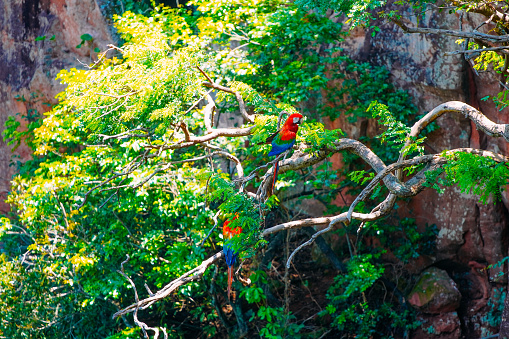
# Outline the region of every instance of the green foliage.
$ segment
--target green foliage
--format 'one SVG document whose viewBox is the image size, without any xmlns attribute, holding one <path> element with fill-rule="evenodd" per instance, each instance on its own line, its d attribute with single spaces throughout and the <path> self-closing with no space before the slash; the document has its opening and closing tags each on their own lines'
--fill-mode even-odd
<svg viewBox="0 0 509 339">
<path fill-rule="evenodd" d="M 80 44 L 77 45 L 76 48 L 80 48 L 87 42 L 93 43 L 93 38 L 90 34 L 86 33 L 84 34 L 82 34 L 80 38 L 81 38 L 81 40 Z"/>
<path fill-rule="evenodd" d="M 39 112 L 34 108 L 32 108 L 40 99 L 36 93 L 32 93 L 30 98 L 27 99 L 23 96 L 16 96 L 16 101 L 28 104 L 28 108 L 26 113 L 17 113 L 19 120 L 12 116 L 8 117 L 5 123 L 6 128 L 3 132 L 3 139 L 8 145 L 12 146 L 12 150 L 14 151 L 23 143 L 27 145 L 31 150 L 35 150 L 34 135 L 34 130 L 41 126 L 41 122 Z M 27 124 L 24 130 L 20 128 L 22 123 L 18 120 L 25 121 Z"/>
<path fill-rule="evenodd" d="M 503 288 L 494 288 L 494 296 L 488 300 L 487 306 L 489 311 L 482 317 L 482 321 L 492 328 L 499 328 L 500 324 L 501 324 L 502 316 L 504 308 L 504 302 L 507 294 Z M 485 336 L 491 335 L 491 333 L 486 333 Z"/>
<path fill-rule="evenodd" d="M 374 262 L 378 256 L 368 254 L 354 257 L 347 264 L 347 273 L 343 275 L 338 275 L 327 292 L 328 304 L 322 315 L 331 315 L 333 319 L 333 324 L 340 332 L 342 336 L 354 335 L 359 338 L 369 338 L 382 333 L 391 333 L 390 337 L 417 327 L 417 323 L 412 320 L 412 312 L 408 310 L 399 311 L 394 309 L 392 304 L 384 301 L 374 304 L 373 298 L 369 303 L 366 297 L 367 289 L 374 289 L 374 284 L 384 274 L 384 268 Z"/>
<path fill-rule="evenodd" d="M 474 59 L 474 69 L 478 71 L 487 71 L 492 70 L 496 73 L 498 73 L 501 79 L 504 79 L 504 73 L 506 73 L 507 65 L 506 58 L 495 51 L 483 51 L 481 46 L 474 42 L 469 42 L 468 45 L 469 49 L 474 49 L 481 50 Z M 494 95 L 489 95 L 482 98 L 481 100 L 486 101 L 490 99 L 494 102 L 499 109 L 501 111 L 509 106 L 509 100 L 508 96 L 509 92 L 504 86 L 501 91 Z M 464 40 L 460 39 L 456 41 L 459 44 L 464 43 Z"/>
<path fill-rule="evenodd" d="M 425 186 L 434 188 L 443 193 L 443 187 L 458 185 L 463 193 L 478 195 L 481 202 L 486 204 L 491 196 L 495 202 L 501 198 L 501 189 L 508 183 L 509 177 L 509 171 L 507 164 L 497 162 L 490 158 L 484 157 L 474 154 L 462 152 L 457 152 L 449 156 L 449 161 L 441 168 L 426 173 L 426 177 L 427 181 Z M 444 174 L 442 178 L 440 174 Z"/>
<path fill-rule="evenodd" d="M 290 313 L 286 314 L 285 310 L 281 307 L 277 308 L 261 306 L 256 314 L 258 318 L 267 322 L 265 326 L 260 330 L 260 334 L 263 338 L 278 339 L 287 337 L 296 338 L 300 338 L 303 336 L 298 333 L 306 326 L 303 324 L 298 324 L 290 321 L 295 320 L 295 316 Z"/>
<path fill-rule="evenodd" d="M 354 171 L 349 173 L 349 176 L 352 181 L 359 185 L 364 185 L 370 181 L 375 177 L 375 173 L 367 173 L 366 171 L 362 170 L 360 171 Z"/>
<path fill-rule="evenodd" d="M 111 19 L 115 15 L 121 15 L 127 11 L 139 14 L 143 14 L 148 12 L 153 9 L 155 4 L 159 4 L 159 1 L 151 0 L 103 0 L 99 3 L 101 11 L 105 16 L 105 17 Z"/>
<path fill-rule="evenodd" d="M 385 5 L 387 1 L 383 0 L 370 0 L 366 1 L 350 0 L 297 0 L 296 4 L 307 10 L 316 9 L 323 13 L 330 9 L 343 13 L 348 16 L 348 21 L 350 21 L 354 27 L 361 24 L 365 24 L 374 19 L 371 13 L 376 9 Z"/>
<path fill-rule="evenodd" d="M 340 87 L 328 93 L 328 101 L 340 103 L 335 108 L 324 108 L 324 112 L 333 119 L 342 114 L 347 117 L 347 121 L 353 123 L 371 118 L 377 119 L 381 125 L 384 125 L 381 136 L 375 137 L 382 142 L 377 142 L 373 140 L 375 136 L 362 135 L 359 140 L 370 146 L 373 151 L 383 160 L 387 162 L 393 162 L 397 160 L 401 150 L 399 145 L 406 140 L 406 133 L 410 130 L 407 126 L 416 121 L 417 108 L 412 104 L 408 93 L 401 90 L 396 90 L 389 80 L 389 73 L 385 68 L 373 66 L 367 63 L 357 64 L 347 57 L 343 59 L 344 74 L 338 74 L 337 78 L 344 78 Z M 354 161 L 353 156 L 345 154 L 345 161 L 349 163 Z"/>
<path fill-rule="evenodd" d="M 296 4 L 300 7 L 306 10 L 315 10 L 324 15 L 329 9 L 341 13 L 347 17 L 346 23 L 350 24 L 352 29 L 360 25 L 367 26 L 373 30 L 373 36 L 381 29 L 376 26 L 370 26 L 370 23 L 377 18 L 399 18 L 402 12 L 406 14 L 410 8 L 413 13 L 419 19 L 423 16 L 427 9 L 428 3 L 436 3 L 436 0 L 419 0 L 413 1 L 403 0 L 399 0 L 394 3 L 398 7 L 387 12 L 383 9 L 388 2 L 385 0 L 297 0 Z M 470 3 L 466 2 L 463 6 L 468 7 Z"/>
<path fill-rule="evenodd" d="M 348 122 L 355 122 L 362 118 L 371 118 L 373 114 L 369 109 L 375 99 L 379 103 L 385 105 L 389 111 L 393 114 L 395 119 L 404 122 L 416 114 L 416 108 L 411 102 L 410 98 L 407 92 L 400 90 L 396 90 L 389 80 L 389 71 L 383 67 L 371 65 L 367 63 L 357 63 L 347 57 L 342 57 L 344 72 L 337 75 L 338 79 L 344 79 L 337 91 L 328 93 L 329 101 L 339 101 L 340 105 L 332 109 L 326 111 L 327 116 L 334 118 L 344 113 L 348 118 Z"/>
<path fill-rule="evenodd" d="M 139 289 L 140 298 L 145 297 L 142 286 L 146 283 L 154 292 L 219 250 L 222 241 L 220 232 L 215 232 L 200 246 L 213 226 L 212 216 L 217 212 L 207 206 L 212 202 L 219 202 L 220 217 L 224 219 L 238 213 L 240 217 L 231 226 L 242 225 L 244 231 L 241 237 L 229 241 L 245 257 L 253 256 L 255 248 L 264 242 L 259 236 L 261 223 L 260 213 L 274 206 L 274 198 L 260 207 L 234 187 L 230 173 L 224 173 L 215 165 L 209 168 L 207 160 L 182 162 L 202 154 L 203 148 L 151 150 L 150 145 L 170 145 L 183 135 L 178 123 L 184 122 L 195 135 L 203 134 L 203 112 L 189 109 L 207 91 L 202 85 L 204 79 L 195 66 L 200 66 L 219 82 L 230 80 L 229 85 L 243 94 L 248 105 L 262 107 L 264 116 L 276 117 L 282 109 L 292 112 L 293 108 L 268 92 L 259 93 L 251 84 L 232 79 L 236 71 L 245 69 L 245 74 L 260 67 L 246 59 L 244 51 L 233 58 L 222 53 L 229 49 L 222 31 L 212 30 L 208 23 L 232 25 L 216 12 L 231 13 L 231 23 L 243 16 L 261 40 L 270 33 L 256 27 L 277 12 L 290 22 L 293 9 L 277 9 L 279 3 L 263 6 L 253 3 L 239 9 L 228 2 L 203 2 L 192 13 L 179 9 L 158 8 L 151 18 L 128 12 L 116 19 L 116 27 L 125 42 L 120 56 L 103 60 L 88 70 L 73 69 L 60 72 L 59 79 L 68 86 L 58 97 L 60 101 L 42 120 L 28 122 L 29 132 L 19 132 L 20 123 L 11 122 L 5 134 L 12 146 L 26 141 L 34 150 L 34 160 L 22 165 L 22 171 L 14 180 L 8 201 L 17 212 L 12 221 L 2 218 L 1 239 L 3 245 L 0 307 L 2 311 L 2 335 L 9 337 L 30 337 L 53 338 L 63 335 L 84 338 L 131 338 L 139 335 L 139 328 L 128 329 L 121 320 L 111 318 L 111 314 L 134 301 L 133 292 L 128 282 L 116 272 L 128 254 L 131 259 L 123 268 Z M 212 299 L 203 283 L 191 283 L 179 289 L 172 302 L 147 311 L 146 317 L 153 317 L 174 336 L 184 335 L 179 323 L 196 322 L 210 335 L 226 329 L 218 328 Z M 266 307 L 256 319 L 266 324 L 263 334 L 267 337 L 281 335 L 280 322 L 286 315 L 281 309 Z M 311 123 L 302 128 L 304 138 L 320 146 L 329 143 L 333 135 L 320 124 Z M 245 159 L 247 153 L 242 146 L 248 138 L 229 140 L 222 138 L 210 141 L 211 146 L 222 148 Z M 126 172 L 141 154 L 151 155 L 127 175 L 114 177 L 114 173 Z M 84 199 L 90 189 L 110 176 L 110 182 Z M 303 326 L 295 324 L 288 327 L 285 333 L 297 333 Z M 125 138 L 106 140 L 105 135 L 125 133 Z M 222 273 L 216 281 L 223 289 L 227 281 Z M 193 306 L 186 305 L 189 298 L 199 301 Z M 314 28 L 327 21 L 314 19 Z M 83 34 L 82 40 L 89 43 L 93 37 Z M 211 272 L 207 271 L 203 281 L 210 281 Z M 219 50 L 210 46 L 213 40 L 220 46 Z M 175 325 L 166 319 L 181 319 Z M 233 96 L 227 96 L 223 102 L 230 103 Z"/>
<path fill-rule="evenodd" d="M 290 312 L 286 313 L 283 307 L 270 307 L 265 304 L 266 296 L 262 288 L 258 287 L 259 283 L 267 284 L 267 276 L 264 271 L 255 271 L 250 277 L 252 284 L 241 292 L 240 297 L 242 297 L 250 304 L 255 304 L 259 305 L 258 311 L 252 314 L 250 321 L 259 320 L 266 324 L 260 329 L 259 334 L 264 338 L 275 339 L 288 337 L 295 338 L 300 338 L 303 336 L 299 332 L 306 326 L 293 321 L 297 318 Z"/>
<path fill-rule="evenodd" d="M 261 210 L 267 208 L 264 206 L 257 206 L 252 198 L 248 197 L 246 193 L 240 193 L 235 188 L 234 184 L 220 175 L 210 177 L 209 186 L 211 190 L 210 197 L 213 201 L 220 201 L 221 203 L 218 207 L 226 219 L 230 220 L 235 216 L 239 217 L 230 224 L 230 228 L 242 227 L 242 233 L 237 237 L 233 238 L 228 241 L 233 249 L 244 256 L 248 256 L 253 254 L 250 249 L 258 246 L 264 243 L 260 238 L 260 228 L 262 221 L 260 217 Z"/>
<path fill-rule="evenodd" d="M 339 59 L 333 55 L 340 50 L 336 48 L 327 48 L 317 52 L 318 46 L 325 46 L 343 40 L 342 25 L 308 12 L 297 9 L 280 9 L 268 17 L 265 25 L 259 25 L 250 33 L 253 37 L 251 39 L 250 52 L 247 59 L 256 66 L 256 72 L 248 73 L 239 79 L 254 85 L 257 90 L 270 94 L 279 100 L 294 105 L 313 98 L 320 98 L 322 89 L 327 87 L 330 77 L 326 74 L 329 70 Z"/>
<path fill-rule="evenodd" d="M 396 258 L 403 263 L 408 263 L 411 259 L 415 259 L 422 255 L 431 255 L 437 243 L 435 243 L 438 232 L 436 225 L 427 225 L 424 231 L 418 229 L 414 219 L 408 218 L 395 218 L 389 222 L 385 221 L 379 221 L 367 222 L 365 226 L 366 232 L 364 236 L 369 237 L 375 237 L 378 241 L 378 246 L 374 247 L 366 246 L 360 246 L 361 250 L 370 252 L 379 253 L 383 252 L 389 249 Z"/>
</svg>

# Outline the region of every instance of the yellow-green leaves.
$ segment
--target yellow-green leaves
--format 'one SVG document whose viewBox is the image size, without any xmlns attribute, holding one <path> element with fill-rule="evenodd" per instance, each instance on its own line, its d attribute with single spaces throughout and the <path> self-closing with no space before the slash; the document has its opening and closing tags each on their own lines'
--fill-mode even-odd
<svg viewBox="0 0 509 339">
<path fill-rule="evenodd" d="M 298 138 L 307 144 L 312 146 L 312 150 L 323 149 L 334 149 L 334 141 L 343 136 L 343 132 L 339 129 L 333 130 L 327 130 L 322 123 L 312 122 L 304 122 L 299 126 Z"/>
<path fill-rule="evenodd" d="M 127 42 L 123 47 L 123 54 L 125 58 L 133 59 L 153 57 L 162 56 L 169 48 L 167 41 L 167 37 L 163 32 L 163 24 L 157 21 L 153 18 L 135 14 L 131 12 L 127 12 L 120 16 L 114 16 L 115 22 L 115 26 L 122 37 Z"/>
</svg>

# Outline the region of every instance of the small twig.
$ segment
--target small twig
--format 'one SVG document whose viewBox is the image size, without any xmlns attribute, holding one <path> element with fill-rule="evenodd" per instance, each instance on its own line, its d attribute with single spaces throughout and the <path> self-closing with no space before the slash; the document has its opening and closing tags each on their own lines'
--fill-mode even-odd
<svg viewBox="0 0 509 339">
<path fill-rule="evenodd" d="M 198 66 L 195 67 L 205 76 L 205 78 L 211 83 L 213 83 L 212 79 Z"/>
<path fill-rule="evenodd" d="M 284 280 L 285 286 L 284 294 L 285 304 L 286 321 L 285 327 L 287 327 L 289 318 L 288 316 L 290 311 L 289 306 L 290 308 L 290 303 L 289 290 L 290 286 L 289 271 L 289 266 L 288 264 L 285 268 Z M 289 261 L 289 250 L 290 234 L 291 230 L 287 230 L 285 246 L 285 256 Z"/>
<path fill-rule="evenodd" d="M 150 289 L 148 285 L 145 283 L 144 286 L 147 291 L 147 293 L 150 295 L 148 296 L 153 296 L 154 294 Z"/>
<path fill-rule="evenodd" d="M 295 266 L 293 262 L 292 264 L 293 268 L 297 274 L 302 284 L 306 290 L 307 290 L 312 301 L 316 304 L 320 311 L 322 311 L 322 309 L 320 305 L 317 301 L 313 296 L 312 292 L 306 284 L 305 284 L 303 279 L 300 273 Z M 309 317 L 308 319 L 304 320 L 304 322 L 310 319 Z M 316 314 L 313 316 L 312 317 L 316 316 Z"/>
<path fill-rule="evenodd" d="M 94 94 L 102 96 L 112 97 L 113 98 L 120 99 L 126 97 L 131 96 L 138 93 L 140 91 L 134 91 L 121 95 L 116 95 L 105 93 L 101 93 L 95 92 Z"/>
<path fill-rule="evenodd" d="M 490 23 L 491 23 L 495 16 L 495 13 L 493 13 L 490 18 L 489 18 L 485 21 L 484 21 L 481 23 L 475 28 L 474 27 L 474 31 L 478 31 L 478 29 L 485 25 L 489 24 Z"/>
<path fill-rule="evenodd" d="M 278 119 L 277 128 L 278 132 L 281 128 L 281 123 L 283 115 L 289 115 L 287 111 L 282 110 L 279 114 Z"/>
<path fill-rule="evenodd" d="M 69 226 L 67 214 L 65 210 L 64 206 L 59 200 L 57 195 L 55 191 L 52 192 L 52 193 L 55 198 L 57 202 L 58 203 L 63 215 L 64 220 L 66 227 L 66 231 L 69 231 Z"/>
<path fill-rule="evenodd" d="M 218 211 L 213 217 L 213 219 L 215 222 L 214 226 L 211 229 L 206 236 L 198 245 L 199 247 L 203 246 L 203 245 L 205 242 L 210 236 L 214 230 L 218 225 L 219 224 L 219 220 L 218 217 L 221 211 Z"/>
<path fill-rule="evenodd" d="M 143 332 L 145 338 L 149 338 L 147 330 L 152 330 L 154 333 L 154 339 L 158 339 L 160 328 L 154 328 L 150 327 L 145 323 L 138 319 L 138 310 L 141 308 L 138 306 L 135 310 L 133 316 L 135 324 L 141 328 Z M 135 299 L 136 303 L 139 304 L 138 292 L 136 286 L 130 277 L 124 273 L 124 265 L 130 260 L 130 256 L 126 254 L 126 259 L 121 264 L 121 270 L 116 271 L 123 276 L 129 282 L 132 287 L 134 291 Z M 164 339 L 168 338 L 165 328 L 161 328 L 164 335 Z M 147 290 L 150 291 L 148 288 L 147 286 Z"/>
<path fill-rule="evenodd" d="M 241 270 L 246 259 L 244 259 L 239 265 L 238 269 L 235 271 L 235 275 L 238 280 L 238 281 L 242 282 L 246 286 L 251 284 L 251 281 L 249 277 L 246 279 L 244 279 L 240 273 Z"/>
<path fill-rule="evenodd" d="M 286 267 L 289 268 L 292 260 L 296 253 L 302 249 L 302 248 L 310 245 L 314 242 L 317 237 L 331 230 L 333 227 L 338 221 L 334 220 L 329 223 L 328 227 L 325 228 L 317 232 L 307 241 L 296 248 L 289 257 L 286 264 Z"/>
<path fill-rule="evenodd" d="M 449 56 L 453 55 L 462 54 L 477 53 L 487 51 L 497 51 L 502 50 L 509 49 L 509 46 L 500 46 L 498 47 L 493 47 L 476 49 L 466 50 L 460 50 L 452 52 L 445 52 L 444 55 Z"/>
<path fill-rule="evenodd" d="M 251 123 L 254 123 L 254 118 L 250 116 L 247 112 L 246 106 L 241 94 L 227 87 L 213 83 L 211 80 L 210 82 L 206 82 L 202 84 L 206 87 L 213 88 L 219 90 L 232 94 L 234 94 L 236 98 L 239 105 L 239 108 L 240 112 L 244 119 Z"/>
<path fill-rule="evenodd" d="M 109 44 L 106 46 L 112 49 L 114 49 L 122 53 L 125 51 L 123 49 L 118 47 L 111 44 Z"/>
<path fill-rule="evenodd" d="M 102 140 L 105 141 L 111 139 L 119 139 L 119 140 L 130 137 L 149 137 L 152 135 L 146 128 L 138 127 L 125 132 L 123 132 L 115 135 L 109 136 L 111 135 L 98 134 L 94 134 L 96 135 L 104 139 Z M 146 133 L 147 134 L 128 134 L 136 131 L 142 131 Z"/>
<path fill-rule="evenodd" d="M 185 123 L 186 122 L 181 121 L 179 125 L 180 128 L 183 132 L 185 136 L 185 141 L 188 142 L 190 141 L 190 134 Z"/>
<path fill-rule="evenodd" d="M 207 92 L 192 104 L 190 108 L 183 114 L 184 116 L 197 106 L 205 97 L 209 96 L 209 94 L 213 91 L 211 90 L 210 90 Z"/>
</svg>

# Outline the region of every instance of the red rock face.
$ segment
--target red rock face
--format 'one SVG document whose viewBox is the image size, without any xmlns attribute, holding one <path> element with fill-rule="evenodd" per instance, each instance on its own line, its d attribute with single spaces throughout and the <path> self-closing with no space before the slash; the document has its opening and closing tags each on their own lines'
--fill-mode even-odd
<svg viewBox="0 0 509 339">
<path fill-rule="evenodd" d="M 450 312 L 437 315 L 422 315 L 417 318 L 422 324 L 422 328 L 414 332 L 411 339 L 436 339 L 441 338 L 456 339 L 461 338 L 461 325 L 457 312 Z"/>
<path fill-rule="evenodd" d="M 54 96 L 64 89 L 55 78 L 60 69 L 84 68 L 77 60 L 89 65 L 95 57 L 94 48 L 106 49 L 106 45 L 113 42 L 110 30 L 95 0 L 0 0 L 0 117 L 0 131 L 2 131 L 7 117 L 19 113 L 24 114 L 30 108 L 37 109 L 41 114 L 49 108 L 44 102 L 56 104 Z M 11 154 L 10 147 L 0 140 L 0 213 L 7 213 L 10 209 L 3 201 L 9 188 L 9 182 L 17 168 L 10 166 Z M 81 41 L 80 36 L 86 32 L 94 38 L 92 43 L 79 48 L 75 48 Z M 29 101 L 24 103 L 15 100 L 15 95 L 23 96 L 28 99 L 32 93 L 36 93 L 40 100 L 34 103 Z M 15 153 L 24 161 L 30 157 L 30 150 L 21 146 Z M 38 36 L 46 36 L 45 41 L 34 41 Z M 54 35 L 54 40 L 49 39 Z"/>
</svg>

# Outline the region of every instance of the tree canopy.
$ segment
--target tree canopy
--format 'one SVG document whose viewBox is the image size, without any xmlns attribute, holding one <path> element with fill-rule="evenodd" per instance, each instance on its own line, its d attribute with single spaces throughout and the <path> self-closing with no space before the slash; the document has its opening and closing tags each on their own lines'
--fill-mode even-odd
<svg viewBox="0 0 509 339">
<path fill-rule="evenodd" d="M 444 114 L 462 114 L 488 135 L 509 140 L 508 126 L 491 121 L 475 108 L 458 101 L 444 103 L 428 113 L 418 112 L 407 93 L 393 88 L 385 68 L 356 62 L 336 44 L 348 34 L 348 29 L 325 11 L 331 9 L 348 14 L 355 24 L 369 24 L 385 3 L 378 1 L 303 2 L 267 1 L 195 0 L 177 8 L 158 6 L 149 14 L 136 8 L 114 17 L 114 25 L 123 42 L 101 52 L 97 60 L 84 69 L 62 70 L 58 77 L 67 87 L 58 97 L 59 103 L 40 120 L 29 120 L 28 133 L 22 132 L 16 119 L 9 119 L 4 136 L 13 146 L 25 141 L 33 150 L 33 158 L 20 165 L 7 201 L 17 213 L 1 219 L 0 238 L 3 246 L 0 258 L 0 337 L 89 338 L 190 337 L 245 336 L 252 332 L 267 338 L 319 337 L 331 332 L 347 337 L 402 337 L 419 325 L 381 258 L 388 248 L 403 262 L 431 250 L 436 233 L 434 226 L 419 234 L 414 220 L 397 216 L 396 200 L 410 198 L 429 186 L 438 189 L 457 184 L 463 191 L 476 193 L 483 202 L 498 198 L 508 179 L 507 156 L 489 151 L 463 148 L 427 154 L 422 146 L 427 133 L 438 127 L 432 122 Z M 319 306 L 313 318 L 305 319 L 291 311 L 289 293 L 294 281 L 303 280 L 289 274 L 296 259 L 311 254 L 303 251 L 315 240 L 338 272 L 326 294 L 326 307 Z M 234 287 L 237 293 L 230 303 L 226 297 L 226 274 L 221 259 L 221 224 L 236 214 L 232 227 L 241 225 L 245 232 L 229 241 L 241 254 L 241 264 Z M 270 146 L 263 143 L 290 113 L 304 113 L 293 154 L 273 159 L 267 156 Z M 496 38 L 476 30 L 464 36 L 464 50 L 486 48 L 475 60 L 478 68 L 491 67 L 507 79 L 507 55 L 487 43 Z M 331 130 L 324 127 L 324 117 L 335 119 L 342 114 L 351 122 L 361 119 L 377 119 L 378 135 L 353 141 L 339 129 Z M 315 218 L 300 215 L 285 203 L 312 197 L 327 205 L 327 216 Z M 320 236 L 332 230 L 346 239 L 344 261 L 340 261 Z M 497 19 L 498 8 L 486 13 L 477 4 L 452 4 L 454 10 L 478 11 L 505 27 L 505 18 Z M 280 175 L 274 196 L 268 193 L 275 161 L 280 161 Z M 353 202 L 342 206 L 332 203 L 338 194 L 350 194 Z M 398 11 L 384 14 L 412 33 Z M 340 152 L 345 166 L 332 170 L 330 156 Z M 492 96 L 502 108 L 507 105 L 505 88 Z M 291 232 L 302 229 L 309 233 L 297 235 L 299 246 L 290 247 Z M 384 298 L 379 281 L 394 290 L 390 298 Z M 372 236 L 378 237 L 378 246 L 361 240 Z M 415 12 L 435 4 L 414 4 Z M 507 36 L 501 29 L 498 42 L 503 43 Z M 318 233 L 311 226 L 323 227 Z"/>
</svg>

